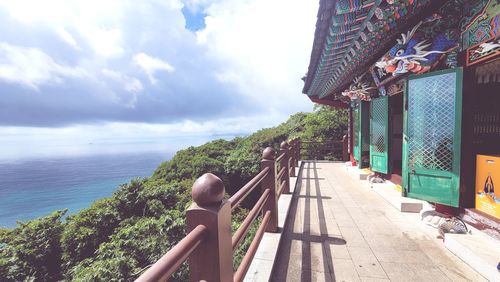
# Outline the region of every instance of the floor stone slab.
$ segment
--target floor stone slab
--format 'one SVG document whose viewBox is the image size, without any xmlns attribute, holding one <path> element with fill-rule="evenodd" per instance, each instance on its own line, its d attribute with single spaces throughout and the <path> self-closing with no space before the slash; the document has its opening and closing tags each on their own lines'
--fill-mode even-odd
<svg viewBox="0 0 500 282">
<path fill-rule="evenodd" d="M 305 162 L 300 173 L 299 184 L 293 196 L 289 217 L 282 238 L 270 281 L 429 281 L 484 281 L 482 277 L 462 261 L 446 251 L 442 243 L 422 229 L 419 214 L 401 213 L 371 189 L 368 184 L 351 177 L 346 171 L 343 164 L 322 162 L 321 163 Z"/>
</svg>

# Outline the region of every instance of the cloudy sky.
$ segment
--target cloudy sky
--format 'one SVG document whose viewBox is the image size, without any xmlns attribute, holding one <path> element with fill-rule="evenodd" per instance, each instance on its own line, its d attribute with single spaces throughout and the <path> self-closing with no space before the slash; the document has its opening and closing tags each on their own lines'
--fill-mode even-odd
<svg viewBox="0 0 500 282">
<path fill-rule="evenodd" d="M 116 140 L 121 142 L 192 136 L 218 136 L 247 133 L 283 122 L 289 115 L 299 111 L 310 111 L 313 104 L 301 93 L 302 83 L 301 78 L 307 69 L 319 1 L 312 0 L 150 0 L 146 1 L 126 0 L 48 0 L 44 1 L 0 0 L 0 158 L 33 154 L 51 147 L 55 150 L 65 145 L 77 145 Z"/>
</svg>

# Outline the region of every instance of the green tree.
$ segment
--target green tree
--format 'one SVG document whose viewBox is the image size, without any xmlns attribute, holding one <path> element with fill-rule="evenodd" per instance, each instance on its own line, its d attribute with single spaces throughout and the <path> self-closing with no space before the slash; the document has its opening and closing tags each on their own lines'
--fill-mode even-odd
<svg viewBox="0 0 500 282">
<path fill-rule="evenodd" d="M 61 277 L 61 254 L 60 241 L 63 228 L 61 217 L 67 212 L 65 211 L 57 211 L 48 216 L 35 219 L 24 223 L 19 221 L 14 229 L 0 229 L 0 276 L 2 281 L 58 281 Z"/>
<path fill-rule="evenodd" d="M 343 136 L 347 133 L 348 117 L 348 111 L 345 109 L 333 108 L 328 106 L 316 105 L 313 113 L 308 114 L 304 120 L 304 131 L 299 135 L 302 139 L 307 140 L 323 141 L 328 140 L 341 140 Z"/>
<path fill-rule="evenodd" d="M 77 281 L 132 281 L 140 275 L 145 267 L 154 263 L 185 236 L 185 226 L 184 217 L 182 213 L 176 210 L 169 210 L 159 218 L 145 217 L 140 217 L 128 219 L 122 222 L 116 232 L 111 236 L 109 241 L 101 244 L 94 257 L 84 260 L 73 268 L 71 277 Z M 176 277 L 185 281 L 187 272 L 185 270 L 178 273 Z"/>
</svg>

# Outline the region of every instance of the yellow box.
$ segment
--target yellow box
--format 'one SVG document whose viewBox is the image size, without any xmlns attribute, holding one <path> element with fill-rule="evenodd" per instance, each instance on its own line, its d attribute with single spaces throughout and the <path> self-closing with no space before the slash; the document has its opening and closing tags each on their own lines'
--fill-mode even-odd
<svg viewBox="0 0 500 282">
<path fill-rule="evenodd" d="M 477 155 L 476 180 L 476 209 L 500 219 L 500 155 Z"/>
</svg>

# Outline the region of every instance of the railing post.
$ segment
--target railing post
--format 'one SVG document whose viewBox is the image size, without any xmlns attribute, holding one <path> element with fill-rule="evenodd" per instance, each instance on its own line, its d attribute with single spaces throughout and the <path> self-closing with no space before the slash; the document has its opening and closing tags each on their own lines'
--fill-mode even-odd
<svg viewBox="0 0 500 282">
<path fill-rule="evenodd" d="M 301 139 L 297 138 L 295 140 L 295 166 L 298 167 L 299 167 L 300 153 L 300 140 Z"/>
<path fill-rule="evenodd" d="M 294 177 L 296 176 L 295 167 L 295 143 L 292 139 L 288 142 L 289 146 L 289 159 L 290 173 L 290 177 Z"/>
<path fill-rule="evenodd" d="M 267 147 L 263 152 L 262 156 L 261 165 L 261 169 L 269 168 L 268 175 L 262 180 L 261 185 L 261 192 L 263 193 L 266 189 L 270 189 L 270 193 L 268 198 L 264 205 L 262 210 L 263 214 L 268 210 L 272 211 L 271 212 L 271 218 L 268 225 L 267 224 L 266 232 L 277 232 L 278 224 L 277 192 L 276 177 L 275 151 L 272 147 L 271 147 Z"/>
<path fill-rule="evenodd" d="M 295 144 L 297 145 L 297 149 L 295 151 L 295 166 L 299 167 L 300 153 L 300 139 L 298 138 L 294 141 L 296 142 Z"/>
<path fill-rule="evenodd" d="M 210 173 L 206 173 L 196 180 L 192 187 L 192 194 L 193 202 L 186 214 L 187 227 L 189 232 L 199 225 L 204 225 L 208 230 L 205 238 L 188 259 L 190 274 L 190 281 L 233 281 L 231 229 L 231 203 L 223 199 L 225 189 L 222 181 L 216 176 Z"/>
<path fill-rule="evenodd" d="M 286 167 L 285 172 L 283 177 L 284 179 L 284 186 L 281 193 L 285 194 L 289 194 L 290 193 L 289 174 L 289 154 L 288 145 L 284 140 L 280 145 L 280 155 L 284 153 L 284 156 L 281 161 L 280 166 L 280 171 L 282 167 Z M 277 185 L 281 185 L 281 181 L 280 183 Z"/>
</svg>

